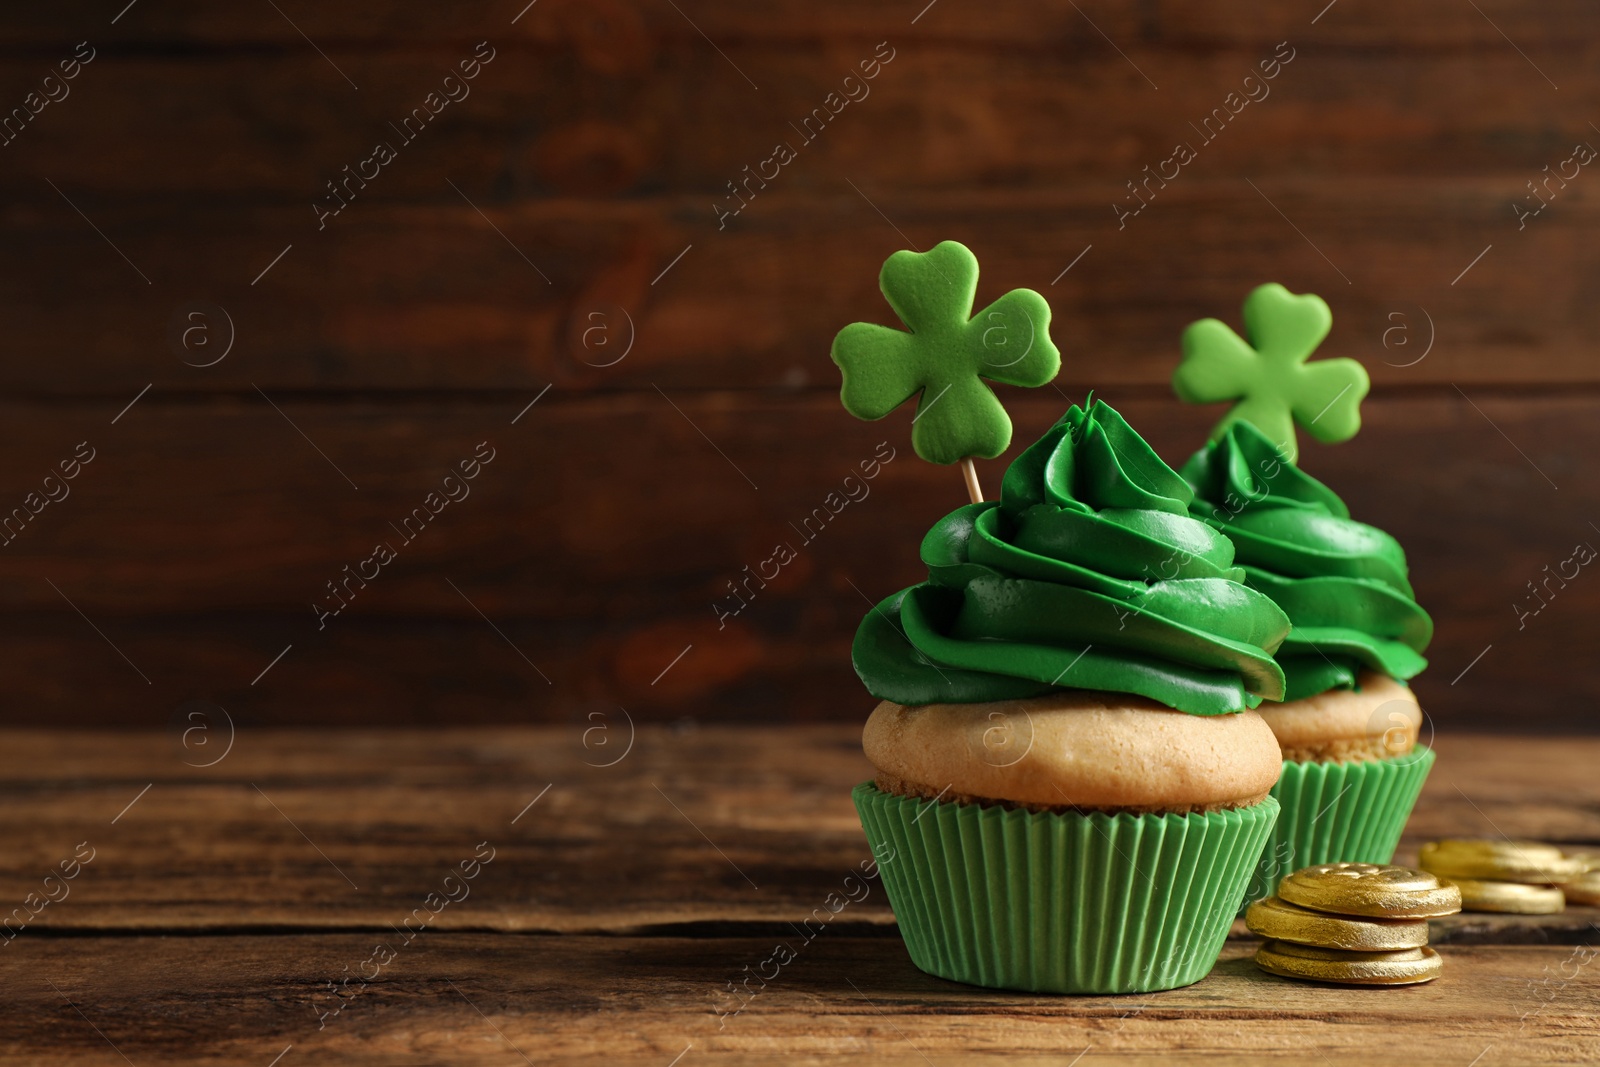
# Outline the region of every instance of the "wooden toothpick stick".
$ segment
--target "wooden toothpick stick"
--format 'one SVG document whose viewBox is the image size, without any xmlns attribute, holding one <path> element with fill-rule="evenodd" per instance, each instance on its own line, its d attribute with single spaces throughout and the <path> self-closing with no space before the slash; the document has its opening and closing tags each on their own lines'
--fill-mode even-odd
<svg viewBox="0 0 1600 1067">
<path fill-rule="evenodd" d="M 976 504 L 984 501 L 974 463 L 971 457 L 962 458 L 960 463 L 968 492 L 972 503 Z"/>
</svg>

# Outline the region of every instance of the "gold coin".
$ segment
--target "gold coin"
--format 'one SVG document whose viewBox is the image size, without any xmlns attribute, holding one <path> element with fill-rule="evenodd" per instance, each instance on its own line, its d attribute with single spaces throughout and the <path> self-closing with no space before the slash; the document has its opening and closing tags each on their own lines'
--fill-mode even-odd
<svg viewBox="0 0 1600 1067">
<path fill-rule="evenodd" d="M 1442 970 L 1442 960 L 1431 948 L 1421 947 L 1385 952 L 1356 952 L 1314 947 L 1273 940 L 1265 943 L 1257 952 L 1255 962 L 1264 970 L 1281 976 L 1342 984 L 1367 985 L 1396 985 L 1426 982 L 1438 977 Z"/>
<path fill-rule="evenodd" d="M 1567 903 L 1592 906 L 1600 905 L 1600 872 L 1591 872 L 1571 882 L 1563 883 L 1560 887 Z"/>
<path fill-rule="evenodd" d="M 1468 911 L 1522 914 L 1552 914 L 1564 911 L 1565 897 L 1560 888 L 1499 881 L 1456 879 L 1455 884 L 1460 890 L 1463 909 Z"/>
<path fill-rule="evenodd" d="M 1296 906 L 1274 896 L 1251 903 L 1245 918 L 1247 926 L 1251 931 L 1271 939 L 1325 948 L 1360 951 L 1389 951 L 1426 946 L 1428 939 L 1428 925 L 1425 919 L 1384 919 L 1339 917 Z"/>
<path fill-rule="evenodd" d="M 1584 864 L 1589 872 L 1600 872 L 1600 853 L 1583 849 L 1569 850 L 1564 852 L 1567 858 Z"/>
<path fill-rule="evenodd" d="M 1460 910 L 1460 893 L 1455 887 L 1430 873 L 1397 866 L 1350 862 L 1337 862 L 1303 868 L 1288 875 L 1280 883 L 1278 896 L 1287 902 L 1317 911 L 1338 915 L 1389 918 L 1424 918 L 1454 914 Z"/>
<path fill-rule="evenodd" d="M 1554 846 L 1537 842 L 1477 839 L 1450 839 L 1425 844 L 1419 852 L 1419 864 L 1423 869 L 1453 880 L 1463 879 L 1552 884 L 1575 878 L 1587 871 L 1587 862 L 1567 855 Z"/>
</svg>

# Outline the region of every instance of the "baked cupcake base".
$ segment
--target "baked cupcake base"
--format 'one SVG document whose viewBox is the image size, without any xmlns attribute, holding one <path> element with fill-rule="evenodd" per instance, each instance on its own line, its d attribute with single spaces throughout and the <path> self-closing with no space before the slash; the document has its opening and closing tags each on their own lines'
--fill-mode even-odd
<svg viewBox="0 0 1600 1067">
<path fill-rule="evenodd" d="M 1245 904 L 1274 894 L 1282 876 L 1304 866 L 1341 861 L 1388 864 L 1435 759 L 1433 751 L 1416 743 L 1425 717 L 1410 687 L 1375 671 L 1362 671 L 1355 690 L 1335 690 L 1278 705 L 1263 704 L 1260 713 L 1278 739 L 1284 755 L 1282 775 L 1271 791 L 1283 809 L 1247 891 Z"/>
<path fill-rule="evenodd" d="M 1252 901 L 1275 894 L 1280 878 L 1294 870 L 1316 864 L 1343 861 L 1386 864 L 1391 861 L 1403 831 L 1436 758 L 1433 750 L 1421 745 L 1405 755 L 1389 759 L 1348 762 L 1316 761 L 1285 761 L 1281 779 L 1271 792 L 1283 809 L 1251 877 L 1242 910 Z"/>
<path fill-rule="evenodd" d="M 1272 797 L 1248 806 L 1191 814 L 1079 814 L 924 799 L 887 793 L 869 780 L 857 786 L 852 795 L 913 963 L 932 975 L 980 986 L 1036 992 L 1096 994 L 1156 991 L 1192 984 L 1205 976 L 1214 965 L 1279 811 Z"/>
</svg>

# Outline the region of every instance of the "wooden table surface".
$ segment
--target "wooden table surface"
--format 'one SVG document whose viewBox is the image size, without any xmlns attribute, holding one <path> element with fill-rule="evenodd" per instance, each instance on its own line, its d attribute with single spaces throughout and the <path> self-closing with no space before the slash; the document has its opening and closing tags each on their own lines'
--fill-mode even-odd
<svg viewBox="0 0 1600 1067">
<path fill-rule="evenodd" d="M 1549 918 L 1459 916 L 1434 924 L 1446 971 L 1434 984 L 1398 989 L 1351 989 L 1289 982 L 1257 971 L 1241 925 L 1209 978 L 1186 989 L 1132 996 L 1062 997 L 989 992 L 929 977 L 910 964 L 879 883 L 834 915 L 824 903 L 869 853 L 847 792 L 869 774 L 853 727 L 638 729 L 620 723 L 522 730 L 434 732 L 307 732 L 196 736 L 7 732 L 0 747 L 0 816 L 9 846 L 0 857 L 0 916 L 15 907 L 0 954 L 0 1063 L 65 1064 L 593 1063 L 691 1067 L 708 1062 L 811 1063 L 827 1058 L 913 1066 L 1002 1059 L 1009 1063 L 1358 1062 L 1469 1065 L 1596 1062 L 1600 1051 L 1600 911 L 1575 907 Z M 1430 836 L 1503 834 L 1600 845 L 1600 738 L 1519 738 L 1450 734 L 1435 739 L 1441 757 L 1409 827 L 1402 861 Z M 727 992 L 784 941 L 797 957 L 745 1002 Z M 828 919 L 807 942 L 796 925 L 819 909 Z"/>
</svg>

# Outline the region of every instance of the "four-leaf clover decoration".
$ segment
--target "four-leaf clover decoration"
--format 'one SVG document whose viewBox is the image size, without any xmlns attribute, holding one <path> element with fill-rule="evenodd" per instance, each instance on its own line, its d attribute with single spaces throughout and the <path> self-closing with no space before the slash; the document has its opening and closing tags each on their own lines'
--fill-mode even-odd
<svg viewBox="0 0 1600 1067">
<path fill-rule="evenodd" d="M 841 400 L 848 412 L 864 420 L 878 420 L 921 391 L 912 434 L 913 448 L 925 461 L 953 465 L 966 457 L 995 458 L 1009 446 L 1013 427 L 1003 407 L 983 379 L 1032 388 L 1049 382 L 1060 369 L 1060 353 L 1049 337 L 1050 308 L 1040 293 L 1026 289 L 1011 290 L 973 318 L 978 272 L 976 256 L 959 242 L 944 241 L 925 253 L 900 250 L 886 259 L 880 274 L 880 289 L 909 332 L 869 323 L 853 323 L 838 332 L 830 354 L 843 373 Z"/>
<path fill-rule="evenodd" d="M 1296 295 L 1277 283 L 1258 286 L 1243 303 L 1243 319 L 1247 341 L 1218 319 L 1203 319 L 1189 325 L 1182 336 L 1183 357 L 1173 376 L 1173 389 L 1184 402 L 1197 403 L 1237 401 L 1211 435 L 1217 439 L 1233 421 L 1249 421 L 1265 434 L 1292 463 L 1298 457 L 1294 425 L 1297 421 L 1312 437 L 1327 444 L 1351 439 L 1360 428 L 1359 404 L 1371 385 L 1365 369 L 1355 359 L 1343 358 L 1306 362 L 1331 328 L 1332 315 L 1326 302 L 1314 294 Z"/>
</svg>

